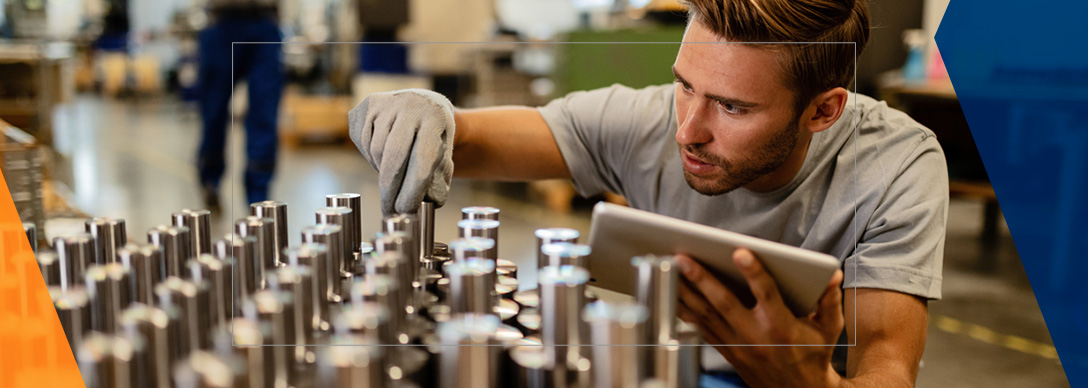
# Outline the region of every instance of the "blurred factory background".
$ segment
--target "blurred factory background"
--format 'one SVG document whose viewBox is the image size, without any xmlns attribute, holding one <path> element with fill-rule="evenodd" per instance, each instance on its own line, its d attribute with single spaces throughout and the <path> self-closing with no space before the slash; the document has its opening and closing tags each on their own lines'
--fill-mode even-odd
<svg viewBox="0 0 1088 388">
<path fill-rule="evenodd" d="M 540 105 L 567 92 L 623 83 L 634 87 L 673 82 L 670 71 L 687 17 L 682 6 L 671 0 L 282 0 L 276 7 L 286 81 L 276 117 L 279 156 L 269 197 L 289 204 L 293 238 L 329 193 L 354 192 L 363 194 L 364 232 L 369 235 L 378 230 L 377 176 L 347 138 L 347 112 L 370 93 L 407 88 L 433 89 L 449 97 L 457 106 Z M 178 210 L 205 206 L 195 164 L 202 126 L 197 97 L 200 32 L 210 24 L 209 0 L 3 0 L 0 9 L 0 123 L 4 123 L 4 174 L 24 222 L 37 223 L 44 242 L 71 231 L 82 231 L 85 217 L 125 218 L 134 240 Z M 1068 386 L 1042 317 L 932 38 L 948 0 L 875 0 L 871 2 L 873 29 L 870 44 L 858 59 L 857 92 L 883 99 L 934 130 L 946 151 L 952 180 L 945 262 L 944 300 L 930 303 L 929 339 L 917 385 L 925 387 Z M 563 225 L 588 233 L 590 205 L 600 199 L 622 202 L 618 197 L 580 199 L 567 181 L 520 184 L 455 181 L 447 209 L 439 209 L 436 239 L 452 239 L 461 206 L 484 205 L 502 208 L 505 240 L 500 254 L 522 264 L 534 259 L 533 229 Z M 213 236 L 223 235 L 249 209 L 241 191 L 245 157 L 243 124 L 249 97 L 244 79 L 233 92 L 226 178 L 221 189 L 222 213 L 213 220 Z M 522 271 L 518 276 L 531 283 L 533 271 Z"/>
</svg>

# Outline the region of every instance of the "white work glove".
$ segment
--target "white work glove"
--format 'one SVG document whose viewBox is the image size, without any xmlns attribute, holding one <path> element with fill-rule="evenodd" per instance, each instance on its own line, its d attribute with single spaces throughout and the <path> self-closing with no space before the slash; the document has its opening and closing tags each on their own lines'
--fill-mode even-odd
<svg viewBox="0 0 1088 388">
<path fill-rule="evenodd" d="M 414 213 L 424 199 L 432 201 L 439 207 L 445 203 L 453 172 L 452 152 L 455 127 L 452 103 L 442 95 L 432 91 L 417 89 L 406 89 L 397 91 L 371 94 L 349 112 L 349 133 L 352 140 L 364 157 L 379 173 L 379 184 L 382 211 L 385 216 Z"/>
</svg>

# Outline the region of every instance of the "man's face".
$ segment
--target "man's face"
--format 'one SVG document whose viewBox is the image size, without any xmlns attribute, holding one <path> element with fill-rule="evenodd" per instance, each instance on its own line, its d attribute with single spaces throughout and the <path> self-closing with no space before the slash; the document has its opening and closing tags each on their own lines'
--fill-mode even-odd
<svg viewBox="0 0 1088 388">
<path fill-rule="evenodd" d="M 704 195 L 720 195 L 747 184 L 778 169 L 790 155 L 799 139 L 798 116 L 794 111 L 793 92 L 785 86 L 777 60 L 778 52 L 736 43 L 695 43 L 681 45 L 673 70 L 677 78 L 675 104 L 679 127 L 676 137 L 686 180 L 693 189 Z M 700 22 L 691 22 L 685 34 L 684 42 L 717 42 L 722 41 Z"/>
</svg>

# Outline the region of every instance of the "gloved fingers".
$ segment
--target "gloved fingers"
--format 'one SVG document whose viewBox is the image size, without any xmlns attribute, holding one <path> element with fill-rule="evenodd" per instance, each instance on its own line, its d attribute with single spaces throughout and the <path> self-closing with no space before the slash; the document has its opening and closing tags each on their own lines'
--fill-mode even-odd
<svg viewBox="0 0 1088 388">
<path fill-rule="evenodd" d="M 436 129 L 434 120 L 430 119 L 429 115 L 424 117 L 413 146 L 400 193 L 398 193 L 395 210 L 402 213 L 409 213 L 416 210 L 431 186 L 432 179 L 443 160 L 445 148 L 444 129 Z"/>
<path fill-rule="evenodd" d="M 398 198 L 405 189 L 404 180 L 415 157 L 413 150 L 416 146 L 416 128 L 405 126 L 410 123 L 398 119 L 393 129 L 389 131 L 382 150 L 383 153 L 379 170 L 379 185 L 381 192 L 382 212 L 386 215 L 392 215 Z"/>
<path fill-rule="evenodd" d="M 435 203 L 436 207 L 443 207 L 447 199 L 453 170 L 453 162 L 447 161 L 440 164 L 438 171 L 432 177 L 431 182 L 424 199 Z"/>
<path fill-rule="evenodd" d="M 369 145 L 373 128 L 371 122 L 367 120 L 368 110 L 370 102 L 370 97 L 368 97 L 350 110 L 348 115 L 349 127 L 349 137 L 363 156 L 373 165 L 375 165 L 369 153 Z"/>
<path fill-rule="evenodd" d="M 373 127 L 372 134 L 372 138 L 369 145 L 371 160 L 373 165 L 380 166 L 385 157 L 390 151 L 389 146 L 390 142 L 400 143 L 392 140 L 396 136 L 415 135 L 413 130 L 406 128 L 397 128 L 398 124 L 402 126 L 406 123 L 401 123 L 396 112 L 387 110 L 371 113 L 372 117 L 368 120 Z"/>
</svg>

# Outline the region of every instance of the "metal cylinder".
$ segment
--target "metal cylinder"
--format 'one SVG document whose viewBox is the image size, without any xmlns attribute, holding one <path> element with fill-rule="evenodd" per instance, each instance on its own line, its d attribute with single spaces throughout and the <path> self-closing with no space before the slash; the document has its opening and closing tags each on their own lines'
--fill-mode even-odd
<svg viewBox="0 0 1088 388">
<path fill-rule="evenodd" d="M 548 256 L 544 254 L 542 249 L 545 245 L 555 243 L 577 243 L 580 236 L 580 232 L 576 230 L 567 228 L 547 228 L 545 229 L 538 229 L 534 232 L 537 239 L 537 268 L 542 268 L 548 265 Z"/>
<path fill-rule="evenodd" d="M 128 269 L 130 280 L 129 290 L 132 296 L 132 301 L 149 305 L 156 303 L 153 287 L 165 278 L 160 278 L 164 272 L 164 263 L 162 257 L 162 251 L 157 247 L 149 245 L 128 244 L 118 250 L 118 256 L 122 265 Z"/>
<path fill-rule="evenodd" d="M 73 353 L 82 341 L 86 332 L 91 330 L 92 317 L 89 293 L 80 285 L 73 285 L 66 288 L 54 287 L 48 288 L 57 315 Z"/>
<path fill-rule="evenodd" d="M 85 231 L 93 237 L 95 248 L 95 263 L 102 264 L 117 262 L 116 250 L 127 243 L 127 238 L 125 226 L 125 221 L 122 219 L 100 218 L 93 218 L 85 221 Z"/>
<path fill-rule="evenodd" d="M 289 247 L 282 252 L 286 258 L 289 267 L 302 267 L 307 268 L 304 274 L 300 274 L 300 276 L 309 278 L 307 282 L 310 288 L 309 292 L 305 293 L 304 298 L 308 300 L 306 304 L 312 306 L 311 315 L 308 322 L 312 330 L 329 331 L 330 313 L 328 303 L 334 291 L 330 280 L 335 279 L 326 246 L 319 243 L 305 243 L 297 247 Z"/>
<path fill-rule="evenodd" d="M 315 213 L 317 224 L 330 225 L 335 225 L 341 227 L 341 242 L 340 253 L 336 258 L 336 263 L 342 274 L 347 274 L 351 272 L 350 267 L 353 257 L 352 252 L 358 248 L 358 244 L 353 243 L 353 236 L 356 232 L 352 224 L 352 212 L 350 208 L 344 207 L 326 207 L 328 208 L 318 209 Z"/>
<path fill-rule="evenodd" d="M 448 264 L 445 269 L 449 278 L 450 294 L 447 298 L 452 314 L 492 314 L 497 301 L 494 293 L 496 276 L 495 271 L 495 264 L 493 260 L 483 258 L 471 257 L 465 260 Z"/>
<path fill-rule="evenodd" d="M 128 307 L 132 299 L 131 294 L 129 271 L 120 263 L 111 263 L 102 265 L 92 265 L 87 269 L 85 277 L 86 287 L 91 298 L 92 329 L 101 333 L 112 334 L 117 330 L 117 317 L 124 308 Z"/>
<path fill-rule="evenodd" d="M 132 386 L 134 350 L 131 343 L 122 337 L 98 333 L 91 333 L 79 345 L 76 357 L 84 383 L 90 388 L 127 387 Z"/>
<path fill-rule="evenodd" d="M 491 315 L 465 314 L 446 322 L 440 323 L 437 330 L 442 347 L 440 359 L 440 386 L 444 388 L 463 388 L 496 387 L 499 373 L 498 358 L 501 347 L 493 335 L 500 325 L 498 317 Z"/>
<path fill-rule="evenodd" d="M 210 225 L 211 212 L 207 210 L 199 210 L 183 209 L 178 212 L 171 215 L 172 223 L 175 227 L 187 227 L 190 231 L 190 240 L 191 244 L 189 250 L 191 256 L 197 256 L 203 254 L 210 254 L 212 245 Z"/>
<path fill-rule="evenodd" d="M 205 351 L 196 351 L 173 368 L 174 383 L 177 388 L 224 388 L 245 387 L 239 384 L 238 378 L 242 370 L 235 365 L 233 357 L 228 357 Z"/>
<path fill-rule="evenodd" d="M 387 386 L 386 379 L 385 347 L 372 346 L 375 342 L 359 335 L 338 335 L 332 339 L 332 346 L 323 347 L 322 351 L 318 359 L 319 367 L 319 377 L 317 386 L 332 387 L 377 388 Z"/>
<path fill-rule="evenodd" d="M 94 262 L 94 250 L 93 239 L 91 235 L 86 233 L 81 233 L 75 235 L 63 237 L 57 237 L 54 241 L 54 248 L 61 261 L 61 287 L 65 288 L 72 285 L 81 283 L 84 276 L 86 267 Z"/>
<path fill-rule="evenodd" d="M 541 247 L 541 252 L 546 258 L 546 266 L 554 266 L 571 265 L 586 268 L 587 266 L 583 259 L 590 254 L 591 248 L 587 245 L 568 243 L 563 242 L 547 244 Z"/>
<path fill-rule="evenodd" d="M 401 290 L 395 278 L 387 275 L 374 274 L 354 283 L 351 288 L 351 299 L 352 305 L 361 308 L 368 304 L 380 306 L 389 313 L 387 317 L 386 325 L 393 329 L 393 338 L 380 338 L 378 339 L 394 341 L 389 343 L 403 344 L 408 342 L 406 327 L 407 323 L 405 314 L 397 314 L 403 309 L 401 304 L 403 299 L 400 294 Z"/>
<path fill-rule="evenodd" d="M 448 248 L 452 254 L 454 261 L 461 261 L 469 257 L 486 257 L 485 252 L 494 248 L 494 240 L 486 238 L 473 237 L 463 238 L 455 239 L 449 242 Z"/>
<path fill-rule="evenodd" d="M 638 283 L 635 299 L 648 311 L 648 319 L 641 343 L 647 345 L 671 345 L 675 340 L 676 305 L 677 295 L 678 269 L 672 256 L 646 256 L 632 258 L 631 263 L 636 267 Z M 650 364 L 647 377 L 661 381 L 668 387 L 676 387 L 677 379 L 676 350 L 670 351 L 667 346 L 658 346 L 650 354 Z"/>
<path fill-rule="evenodd" d="M 257 269 L 257 283 L 259 288 L 266 288 L 266 273 L 272 268 L 277 267 L 275 240 L 275 231 L 272 219 L 253 216 L 247 216 L 235 222 L 235 232 L 244 237 L 255 237 L 257 241 L 255 245 L 255 255 L 258 264 Z"/>
<path fill-rule="evenodd" d="M 285 265 L 285 259 L 281 256 L 283 249 L 289 246 L 287 207 L 287 203 L 268 200 L 251 204 L 251 215 L 262 218 L 272 219 L 273 228 L 273 254 L 277 265 Z"/>
<path fill-rule="evenodd" d="M 380 275 L 389 277 L 395 280 L 397 285 L 405 284 L 407 280 L 407 266 L 401 252 L 377 252 L 367 262 L 367 278 Z M 399 334 L 407 334 L 407 328 L 402 324 L 410 319 L 407 315 L 416 313 L 415 307 L 412 303 L 411 293 L 401 291 L 393 294 L 393 301 L 388 307 L 391 321 L 399 324 L 396 329 Z M 398 343 L 407 343 L 407 337 L 398 335 L 397 340 L 405 340 Z"/>
<path fill-rule="evenodd" d="M 61 274 L 62 268 L 61 261 L 55 253 L 49 252 L 42 252 L 40 253 L 36 253 L 35 257 L 44 281 L 47 287 L 61 285 Z"/>
<path fill-rule="evenodd" d="M 492 207 L 482 206 L 472 206 L 468 207 L 461 208 L 462 215 L 462 219 L 478 219 L 499 221 L 500 209 Z"/>
<path fill-rule="evenodd" d="M 164 310 L 140 303 L 135 303 L 123 311 L 118 318 L 119 325 L 121 330 L 127 338 L 140 340 L 143 348 L 137 355 L 136 363 L 138 372 L 137 382 L 133 387 L 170 387 L 171 340 L 170 332 L 175 324 Z"/>
<path fill-rule="evenodd" d="M 420 273 L 421 263 L 420 241 L 422 234 L 418 217 L 410 214 L 402 214 L 383 219 L 382 228 L 382 232 L 387 234 L 397 232 L 404 233 L 407 238 L 404 248 L 406 258 L 412 277 L 412 282 L 418 282 Z M 413 284 L 406 284 L 403 288 L 407 291 L 414 287 Z"/>
<path fill-rule="evenodd" d="M 390 233 L 379 233 L 373 241 L 374 251 L 372 258 L 365 263 L 367 274 L 382 274 L 393 276 L 397 281 L 403 296 L 403 305 L 409 314 L 414 314 L 418 306 L 418 296 L 411 292 L 416 276 L 412 271 L 409 249 L 411 245 L 410 237 L 400 231 Z"/>
<path fill-rule="evenodd" d="M 389 324 L 390 313 L 386 307 L 374 302 L 363 302 L 344 305 L 334 313 L 334 326 L 337 335 L 344 335 L 348 334 L 365 336 L 377 344 L 385 345 L 392 344 L 399 344 L 397 329 Z"/>
<path fill-rule="evenodd" d="M 458 236 L 464 238 L 473 237 L 477 237 L 490 239 L 494 241 L 493 247 L 482 253 L 480 256 L 494 260 L 498 260 L 498 239 L 499 221 L 486 219 L 465 219 L 458 222 Z"/>
<path fill-rule="evenodd" d="M 551 364 L 558 370 L 564 369 L 582 359 L 581 345 L 586 345 L 586 334 L 581 316 L 585 305 L 585 286 L 589 278 L 589 272 L 583 268 L 571 266 L 549 267 L 541 268 L 538 274 L 538 288 L 540 292 L 540 309 L 542 317 L 541 328 L 541 336 L 546 350 L 552 355 Z"/>
<path fill-rule="evenodd" d="M 246 313 L 246 318 L 255 319 L 261 323 L 264 336 L 264 345 L 278 345 L 276 346 L 265 346 L 270 350 L 265 353 L 265 367 L 274 370 L 272 386 L 280 387 L 289 385 L 293 378 L 292 354 L 293 348 L 289 338 L 289 333 L 293 332 L 292 321 L 289 317 L 293 309 L 292 296 L 285 292 L 273 290 L 261 290 L 253 295 L 244 309 Z"/>
<path fill-rule="evenodd" d="M 309 267 L 296 265 L 277 268 L 271 274 L 276 285 L 292 299 L 285 318 L 290 321 L 286 326 L 287 343 L 296 345 L 293 350 L 293 362 L 297 364 L 306 364 L 315 357 L 313 352 L 307 350 L 306 346 L 315 344 L 314 339 L 315 335 L 313 321 L 315 315 L 313 301 L 314 292 L 312 280 L 312 273 Z"/>
<path fill-rule="evenodd" d="M 220 259 L 210 254 L 202 254 L 188 262 L 189 277 L 199 288 L 206 289 L 209 296 L 208 301 L 210 310 L 206 313 L 210 314 L 209 323 L 210 327 L 220 327 L 227 324 L 232 319 L 233 301 L 231 294 L 232 284 L 231 272 L 233 271 L 233 258 Z"/>
<path fill-rule="evenodd" d="M 344 230 L 340 225 L 321 224 L 304 228 L 301 232 L 303 243 L 323 244 L 326 248 L 326 263 L 320 267 L 311 265 L 315 272 L 315 277 L 327 271 L 328 277 L 325 284 L 329 287 L 326 297 L 329 302 L 339 303 L 344 297 L 341 280 L 345 275 L 339 270 L 343 267 L 344 249 L 343 240 Z M 321 283 L 320 278 L 317 282 Z"/>
<path fill-rule="evenodd" d="M 23 225 L 24 232 L 31 248 L 32 252 L 37 253 L 38 251 L 38 233 L 37 228 L 34 223 L 28 222 L 24 222 Z"/>
<path fill-rule="evenodd" d="M 208 293 L 192 282 L 176 277 L 171 277 L 155 287 L 155 293 L 159 300 L 160 306 L 169 313 L 176 308 L 178 327 L 173 345 L 175 350 L 173 360 L 177 361 L 183 358 L 193 351 L 210 347 L 210 334 Z"/>
<path fill-rule="evenodd" d="M 182 266 L 185 261 L 189 260 L 192 256 L 190 249 L 192 245 L 190 232 L 187 227 L 173 227 L 164 225 L 160 225 L 148 231 L 148 242 L 153 245 L 160 248 L 163 253 L 164 267 L 165 273 L 160 274 L 160 278 L 164 279 L 171 276 L 176 277 L 182 276 Z"/>
<path fill-rule="evenodd" d="M 246 237 L 236 234 L 228 234 L 214 244 L 214 254 L 222 260 L 233 258 L 234 262 L 233 273 L 233 291 L 234 295 L 232 310 L 236 313 L 241 311 L 241 302 L 257 291 L 259 287 L 257 267 L 259 266 L 259 261 L 256 255 L 257 238 L 253 237 Z"/>
<path fill-rule="evenodd" d="M 434 256 L 435 250 L 434 244 L 435 242 L 434 232 L 435 228 L 435 203 L 428 201 L 423 201 L 418 211 L 418 216 L 420 223 L 420 228 L 421 234 L 420 238 L 421 260 L 426 260 Z"/>
<path fill-rule="evenodd" d="M 613 388 L 637 387 L 643 378 L 647 347 L 642 346 L 644 324 L 648 316 L 647 310 L 643 306 L 632 303 L 619 303 L 613 304 L 600 301 L 587 305 L 584 311 L 584 318 L 591 330 L 592 356 L 593 387 Z"/>
<path fill-rule="evenodd" d="M 350 249 L 354 250 L 359 248 L 359 244 L 364 240 L 362 234 L 362 218 L 361 195 L 356 193 L 342 193 L 326 195 L 326 206 L 330 208 L 345 207 L 351 210 L 345 230 L 345 239 Z"/>
<path fill-rule="evenodd" d="M 275 347 L 268 346 L 267 334 L 261 330 L 261 324 L 254 318 L 236 318 L 231 322 L 230 329 L 232 340 L 232 348 L 235 355 L 240 359 L 239 363 L 244 366 L 246 381 L 242 386 L 247 388 L 268 387 L 286 387 L 286 377 L 274 368 L 274 361 L 273 352 Z"/>
</svg>

